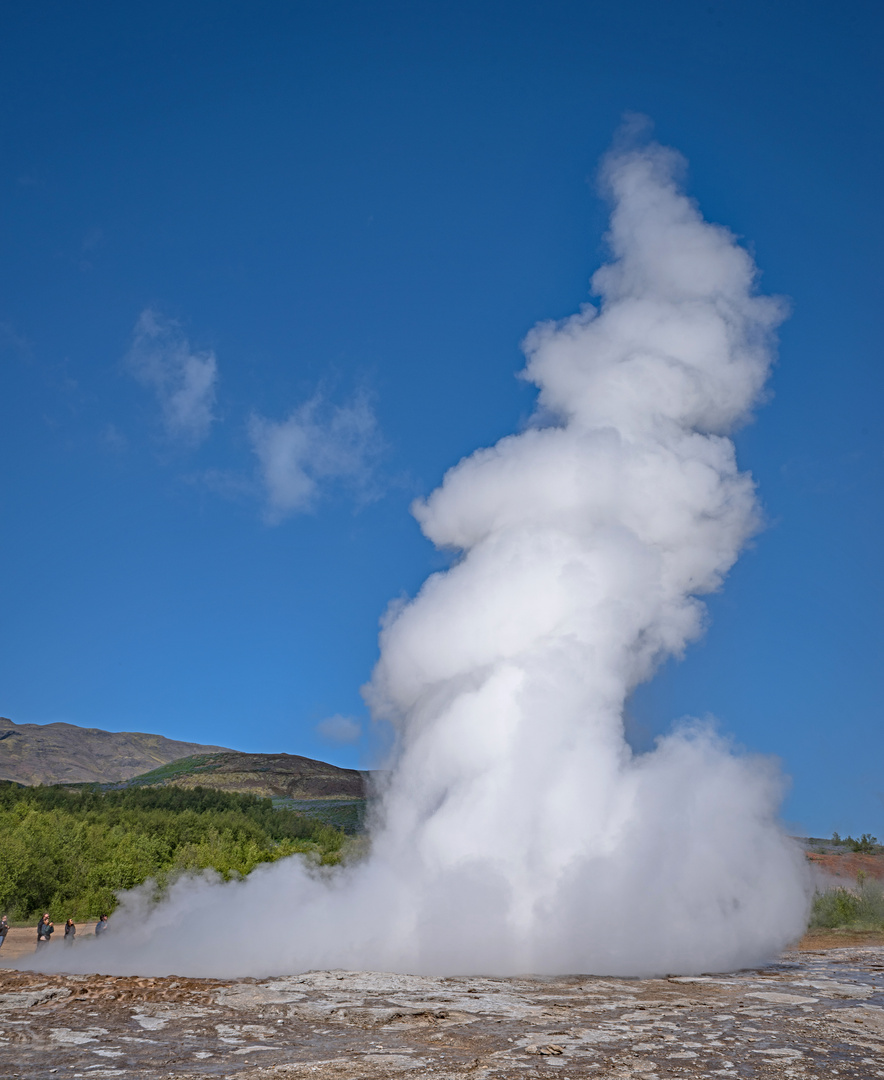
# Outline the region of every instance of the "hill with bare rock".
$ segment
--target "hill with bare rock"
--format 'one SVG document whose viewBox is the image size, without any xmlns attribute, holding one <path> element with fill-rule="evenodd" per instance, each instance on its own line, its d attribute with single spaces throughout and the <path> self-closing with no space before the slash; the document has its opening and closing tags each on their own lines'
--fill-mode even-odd
<svg viewBox="0 0 884 1080">
<path fill-rule="evenodd" d="M 362 800 L 366 794 L 366 775 L 356 770 L 340 768 L 317 760 L 290 754 L 255 754 L 228 752 L 193 755 L 131 779 L 127 785 L 169 785 L 187 788 L 201 786 L 229 792 L 248 793 L 264 797 L 297 801 Z"/>
<path fill-rule="evenodd" d="M 196 754 L 223 751 L 227 748 L 168 739 L 159 735 L 134 732 L 111 732 L 59 722 L 47 724 L 17 724 L 7 718 L 0 718 L 0 780 L 9 780 L 28 785 L 68 783 L 118 783 L 176 760 Z"/>
</svg>

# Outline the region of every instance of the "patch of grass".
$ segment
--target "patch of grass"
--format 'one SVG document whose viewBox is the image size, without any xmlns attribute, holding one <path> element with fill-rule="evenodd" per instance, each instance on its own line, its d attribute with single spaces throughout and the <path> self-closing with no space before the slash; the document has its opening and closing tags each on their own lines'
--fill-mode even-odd
<svg viewBox="0 0 884 1080">
<path fill-rule="evenodd" d="M 215 761 L 225 755 L 219 754 L 202 754 L 180 759 L 166 764 L 115 786 L 131 788 L 163 784 L 180 776 L 195 774 L 206 771 L 210 768 Z"/>
</svg>

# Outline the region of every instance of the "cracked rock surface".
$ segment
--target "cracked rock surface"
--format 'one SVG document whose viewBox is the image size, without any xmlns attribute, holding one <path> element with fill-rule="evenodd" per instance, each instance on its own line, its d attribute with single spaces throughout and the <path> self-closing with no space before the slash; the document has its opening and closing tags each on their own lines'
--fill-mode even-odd
<svg viewBox="0 0 884 1080">
<path fill-rule="evenodd" d="M 12 970 L 0 971 L 0 1078 L 43 1080 L 50 1076 L 168 1080 L 233 1077 L 243 1080 L 446 1080 L 450 1078 L 638 1078 L 644 1080 L 673 1077 L 884 1078 L 884 946 L 787 955 L 775 966 L 725 975 L 639 979 L 582 977 L 536 978 L 427 977 L 335 971 L 259 980 L 42 975 Z"/>
</svg>

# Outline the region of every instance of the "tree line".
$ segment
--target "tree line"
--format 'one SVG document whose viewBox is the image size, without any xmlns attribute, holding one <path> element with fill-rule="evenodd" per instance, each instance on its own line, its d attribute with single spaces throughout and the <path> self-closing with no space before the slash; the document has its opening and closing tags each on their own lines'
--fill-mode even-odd
<svg viewBox="0 0 884 1080">
<path fill-rule="evenodd" d="M 106 791 L 93 787 L 73 790 L 58 786 L 23 787 L 11 782 L 0 782 L 0 912 L 14 921 L 33 921 L 46 910 L 55 917 L 84 921 L 114 910 L 118 893 L 154 878 L 162 887 L 175 873 L 213 868 L 225 878 L 248 874 L 256 865 L 300 852 L 325 865 L 338 863 L 345 838 L 342 832 L 291 810 L 275 810 L 270 799 L 206 788 L 147 787 Z"/>
</svg>

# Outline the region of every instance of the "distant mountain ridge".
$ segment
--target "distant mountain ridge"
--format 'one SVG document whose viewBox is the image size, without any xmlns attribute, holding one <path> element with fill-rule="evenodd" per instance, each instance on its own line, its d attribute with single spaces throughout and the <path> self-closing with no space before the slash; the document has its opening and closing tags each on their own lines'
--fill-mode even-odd
<svg viewBox="0 0 884 1080">
<path fill-rule="evenodd" d="M 317 808 L 316 812 L 338 824 L 336 817 L 346 810 L 354 820 L 361 814 L 367 792 L 367 774 L 301 756 L 286 754 L 250 754 L 221 747 L 173 740 L 154 734 L 130 732 L 116 733 L 64 723 L 40 724 L 17 724 L 7 718 L 0 718 L 0 780 L 10 780 L 26 785 L 49 784 L 98 784 L 106 786 L 145 786 L 208 787 L 229 792 L 249 793 L 303 810 L 309 805 Z"/>
<path fill-rule="evenodd" d="M 113 783 L 123 781 L 176 760 L 198 754 L 231 753 L 228 748 L 169 739 L 159 735 L 135 732 L 111 732 L 59 722 L 47 724 L 18 724 L 7 718 L 0 717 L 0 778 L 28 785 L 66 783 Z"/>
</svg>

